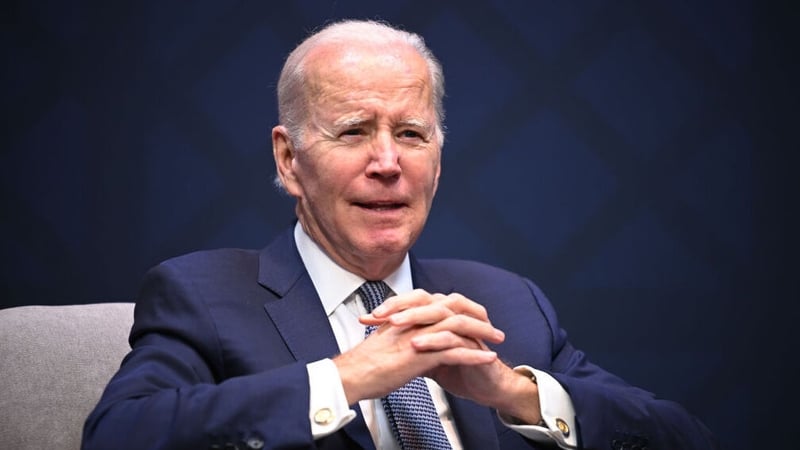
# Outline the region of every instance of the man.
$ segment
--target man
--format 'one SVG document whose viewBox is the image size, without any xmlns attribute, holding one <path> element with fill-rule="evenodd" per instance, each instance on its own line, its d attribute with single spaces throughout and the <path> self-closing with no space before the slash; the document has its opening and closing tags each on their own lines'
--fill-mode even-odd
<svg viewBox="0 0 800 450">
<path fill-rule="evenodd" d="M 139 299 L 130 340 L 133 347 L 85 425 L 84 448 L 321 448 L 425 448 L 512 449 L 553 447 L 694 449 L 713 448 L 713 439 L 704 427 L 675 403 L 659 400 L 592 365 L 567 342 L 549 302 L 530 280 L 474 262 L 417 260 L 408 253 L 426 221 L 438 183 L 443 135 L 443 79 L 440 66 L 419 37 L 378 23 L 353 21 L 331 25 L 304 41 L 287 59 L 278 85 L 280 124 L 271 131 L 278 183 L 296 200 L 297 225 L 262 251 L 224 250 L 196 253 L 165 262 L 147 273 Z"/>
</svg>

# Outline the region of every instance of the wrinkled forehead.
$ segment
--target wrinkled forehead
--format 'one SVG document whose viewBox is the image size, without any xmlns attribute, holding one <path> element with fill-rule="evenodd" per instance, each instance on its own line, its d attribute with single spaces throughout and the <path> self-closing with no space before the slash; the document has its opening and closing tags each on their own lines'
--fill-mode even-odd
<svg viewBox="0 0 800 450">
<path fill-rule="evenodd" d="M 426 61 L 413 47 L 404 43 L 383 44 L 361 43 L 328 43 L 312 49 L 307 55 L 304 65 L 307 94 L 313 98 L 324 89 L 331 89 L 340 86 L 344 88 L 357 88 L 373 86 L 377 83 L 387 86 L 395 84 L 409 86 L 413 85 L 428 93 L 432 91 L 431 78 Z"/>
</svg>

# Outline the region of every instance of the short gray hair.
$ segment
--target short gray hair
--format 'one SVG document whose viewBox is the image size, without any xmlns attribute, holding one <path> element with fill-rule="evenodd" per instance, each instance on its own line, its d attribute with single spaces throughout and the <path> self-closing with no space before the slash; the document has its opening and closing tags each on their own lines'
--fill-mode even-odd
<svg viewBox="0 0 800 450">
<path fill-rule="evenodd" d="M 385 44 L 401 42 L 409 45 L 417 51 L 426 62 L 431 79 L 432 92 L 436 116 L 436 137 L 440 146 L 444 143 L 444 109 L 443 105 L 444 89 L 444 78 L 441 65 L 419 35 L 396 28 L 383 22 L 358 20 L 346 20 L 328 25 L 311 35 L 293 50 L 287 58 L 280 75 L 277 89 L 279 120 L 282 125 L 286 127 L 293 145 L 297 146 L 301 144 L 302 128 L 307 118 L 306 94 L 304 90 L 306 79 L 305 58 L 311 49 L 321 44 L 358 41 Z"/>
</svg>

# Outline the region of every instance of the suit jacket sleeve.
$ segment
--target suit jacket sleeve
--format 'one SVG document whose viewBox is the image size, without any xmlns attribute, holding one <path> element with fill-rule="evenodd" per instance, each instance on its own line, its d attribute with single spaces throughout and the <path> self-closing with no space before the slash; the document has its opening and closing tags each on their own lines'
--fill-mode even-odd
<svg viewBox="0 0 800 450">
<path fill-rule="evenodd" d="M 145 278 L 135 312 L 135 323 L 130 336 L 132 350 L 108 386 L 96 408 L 85 424 L 83 449 L 157 449 L 246 448 L 305 448 L 313 445 L 308 416 L 309 390 L 305 362 L 287 360 L 259 370 L 236 372 L 236 367 L 246 367 L 250 363 L 231 359 L 244 358 L 252 348 L 233 355 L 222 351 L 229 344 L 217 328 L 220 324 L 216 315 L 210 314 L 205 296 L 209 294 L 197 275 L 187 277 L 180 269 L 180 264 L 165 263 L 150 271 Z M 276 352 L 272 343 L 259 349 L 265 353 Z"/>
<path fill-rule="evenodd" d="M 549 326 L 552 341 L 552 359 L 549 371 L 562 385 L 571 397 L 575 410 L 581 448 L 593 449 L 598 448 L 644 448 L 696 450 L 717 448 L 716 440 L 705 426 L 677 403 L 657 398 L 651 393 L 631 385 L 588 361 L 584 353 L 574 348 L 567 340 L 565 331 L 559 327 L 553 307 L 540 290 L 532 282 L 525 280 Z"/>
<path fill-rule="evenodd" d="M 418 268 L 416 285 L 431 292 L 457 292 L 485 306 L 493 325 L 505 331 L 506 339 L 502 344 L 492 346 L 509 366 L 528 365 L 553 376 L 569 394 L 575 410 L 575 429 L 570 429 L 570 433 L 577 433 L 579 449 L 603 449 L 644 448 L 666 450 L 705 450 L 718 448 L 715 439 L 705 426 L 676 403 L 658 398 L 651 393 L 630 384 L 589 361 L 583 352 L 573 347 L 559 323 L 552 304 L 533 282 L 514 273 L 476 262 L 453 260 L 412 260 L 412 264 Z M 535 448 L 534 442 L 520 443 L 524 438 L 520 433 L 512 432 L 501 436 L 501 448 L 523 448 L 526 444 Z"/>
</svg>

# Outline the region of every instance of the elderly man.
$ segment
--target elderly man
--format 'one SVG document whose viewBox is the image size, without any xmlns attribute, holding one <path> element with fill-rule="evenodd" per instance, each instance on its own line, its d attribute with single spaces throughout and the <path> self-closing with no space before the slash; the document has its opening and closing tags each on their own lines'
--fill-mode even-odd
<svg viewBox="0 0 800 450">
<path fill-rule="evenodd" d="M 297 448 L 342 449 L 357 448 L 414 449 L 633 448 L 686 449 L 713 448 L 713 440 L 704 426 L 673 403 L 657 399 L 593 365 L 567 342 L 549 302 L 531 281 L 501 270 L 469 261 L 417 260 L 408 252 L 423 229 L 439 180 L 443 130 L 443 78 L 441 68 L 420 37 L 374 22 L 349 21 L 331 25 L 302 42 L 287 59 L 278 85 L 280 124 L 271 131 L 278 183 L 296 200 L 297 225 L 262 251 L 224 250 L 197 253 L 170 260 L 149 271 L 143 283 L 130 340 L 133 348 L 87 421 L 83 447 L 100 449 Z"/>
</svg>

